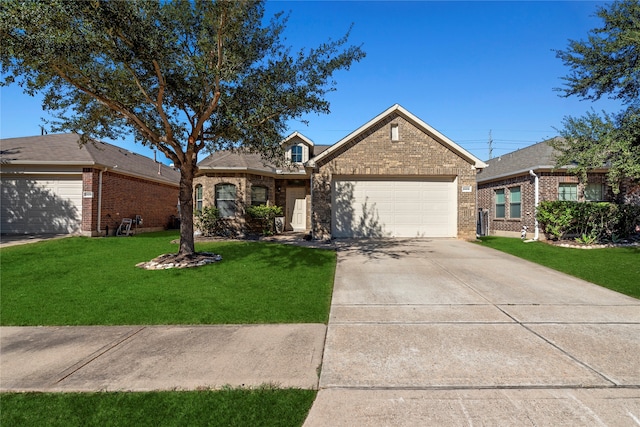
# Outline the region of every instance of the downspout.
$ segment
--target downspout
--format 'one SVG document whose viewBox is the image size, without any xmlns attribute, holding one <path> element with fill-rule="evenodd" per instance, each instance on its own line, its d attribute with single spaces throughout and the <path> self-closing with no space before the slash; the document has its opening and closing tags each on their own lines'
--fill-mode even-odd
<svg viewBox="0 0 640 427">
<path fill-rule="evenodd" d="M 103 174 L 107 169 L 107 167 L 103 168 L 105 169 L 99 171 L 98 193 L 97 219 L 97 231 L 99 235 L 101 232 L 101 212 L 102 194 L 102 190 Z"/>
<path fill-rule="evenodd" d="M 534 240 L 538 241 L 539 237 L 539 227 L 537 218 L 537 214 L 539 201 L 539 177 L 535 174 L 533 170 L 529 170 L 529 174 L 534 177 L 534 203 L 535 207 L 534 214 L 535 223 L 534 234 Z"/>
</svg>

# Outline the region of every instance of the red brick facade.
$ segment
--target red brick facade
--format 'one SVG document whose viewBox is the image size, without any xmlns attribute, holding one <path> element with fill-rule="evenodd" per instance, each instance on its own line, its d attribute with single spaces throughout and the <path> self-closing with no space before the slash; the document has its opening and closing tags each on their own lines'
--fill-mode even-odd
<svg viewBox="0 0 640 427">
<path fill-rule="evenodd" d="M 478 208 L 488 213 L 488 234 L 495 235 L 501 235 L 515 237 L 519 236 L 523 226 L 528 226 L 528 235 L 533 235 L 535 223 L 535 178 L 527 173 L 520 175 L 478 184 Z M 539 179 L 539 201 L 551 201 L 558 200 L 558 196 L 560 184 L 577 184 L 578 201 L 585 201 L 584 191 L 585 184 L 580 183 L 578 177 L 563 172 L 537 171 Z M 521 193 L 521 216 L 513 219 L 510 215 L 511 189 L 515 187 L 520 187 Z M 588 174 L 588 183 L 599 184 L 603 185 L 603 200 L 612 200 L 610 188 L 606 186 L 606 175 L 602 173 Z M 505 197 L 505 218 L 496 218 L 496 190 L 503 190 Z M 542 233 L 538 237 L 543 238 Z"/>
<path fill-rule="evenodd" d="M 83 234 L 96 236 L 106 234 L 113 235 L 124 217 L 134 219 L 138 214 L 142 219 L 142 225 L 134 226 L 137 232 L 162 230 L 167 228 L 170 224 L 172 216 L 177 216 L 178 187 L 166 184 L 120 174 L 110 171 L 102 172 L 98 169 L 83 168 L 83 215 L 82 230 Z"/>
</svg>

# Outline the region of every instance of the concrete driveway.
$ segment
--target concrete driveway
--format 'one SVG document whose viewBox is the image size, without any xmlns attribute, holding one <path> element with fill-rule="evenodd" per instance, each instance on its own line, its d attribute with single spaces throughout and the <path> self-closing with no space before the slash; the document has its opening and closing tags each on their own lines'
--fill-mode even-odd
<svg viewBox="0 0 640 427">
<path fill-rule="evenodd" d="M 464 241 L 444 240 L 385 240 L 344 244 L 340 251 L 319 387 L 320 391 L 304 426 L 459 426 L 463 425 L 564 426 L 640 426 L 640 301 L 511 256 Z"/>
</svg>

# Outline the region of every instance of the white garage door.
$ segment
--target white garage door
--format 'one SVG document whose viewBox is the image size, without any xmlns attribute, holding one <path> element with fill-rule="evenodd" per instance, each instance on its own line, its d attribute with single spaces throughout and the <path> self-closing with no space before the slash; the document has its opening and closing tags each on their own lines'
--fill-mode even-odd
<svg viewBox="0 0 640 427">
<path fill-rule="evenodd" d="M 337 179 L 333 180 L 332 199 L 332 237 L 455 237 L 457 233 L 457 192 L 454 178 L 441 179 L 407 180 Z"/>
<path fill-rule="evenodd" d="M 1 177 L 1 217 L 0 228 L 2 233 L 71 233 L 81 228 L 82 205 L 82 184 L 81 175 L 65 177 L 42 176 L 30 177 L 9 178 Z"/>
</svg>

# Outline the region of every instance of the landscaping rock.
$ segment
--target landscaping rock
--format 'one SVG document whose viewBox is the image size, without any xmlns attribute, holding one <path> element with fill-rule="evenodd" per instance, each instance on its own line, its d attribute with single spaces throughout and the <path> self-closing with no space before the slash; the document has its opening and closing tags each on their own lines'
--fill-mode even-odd
<svg viewBox="0 0 640 427">
<path fill-rule="evenodd" d="M 190 255 L 168 254 L 161 255 L 147 262 L 142 262 L 135 265 L 137 267 L 149 270 L 160 270 L 174 268 L 189 268 L 202 266 L 213 263 L 218 262 L 222 260 L 222 256 L 213 253 L 205 252 L 201 252 Z"/>
</svg>

